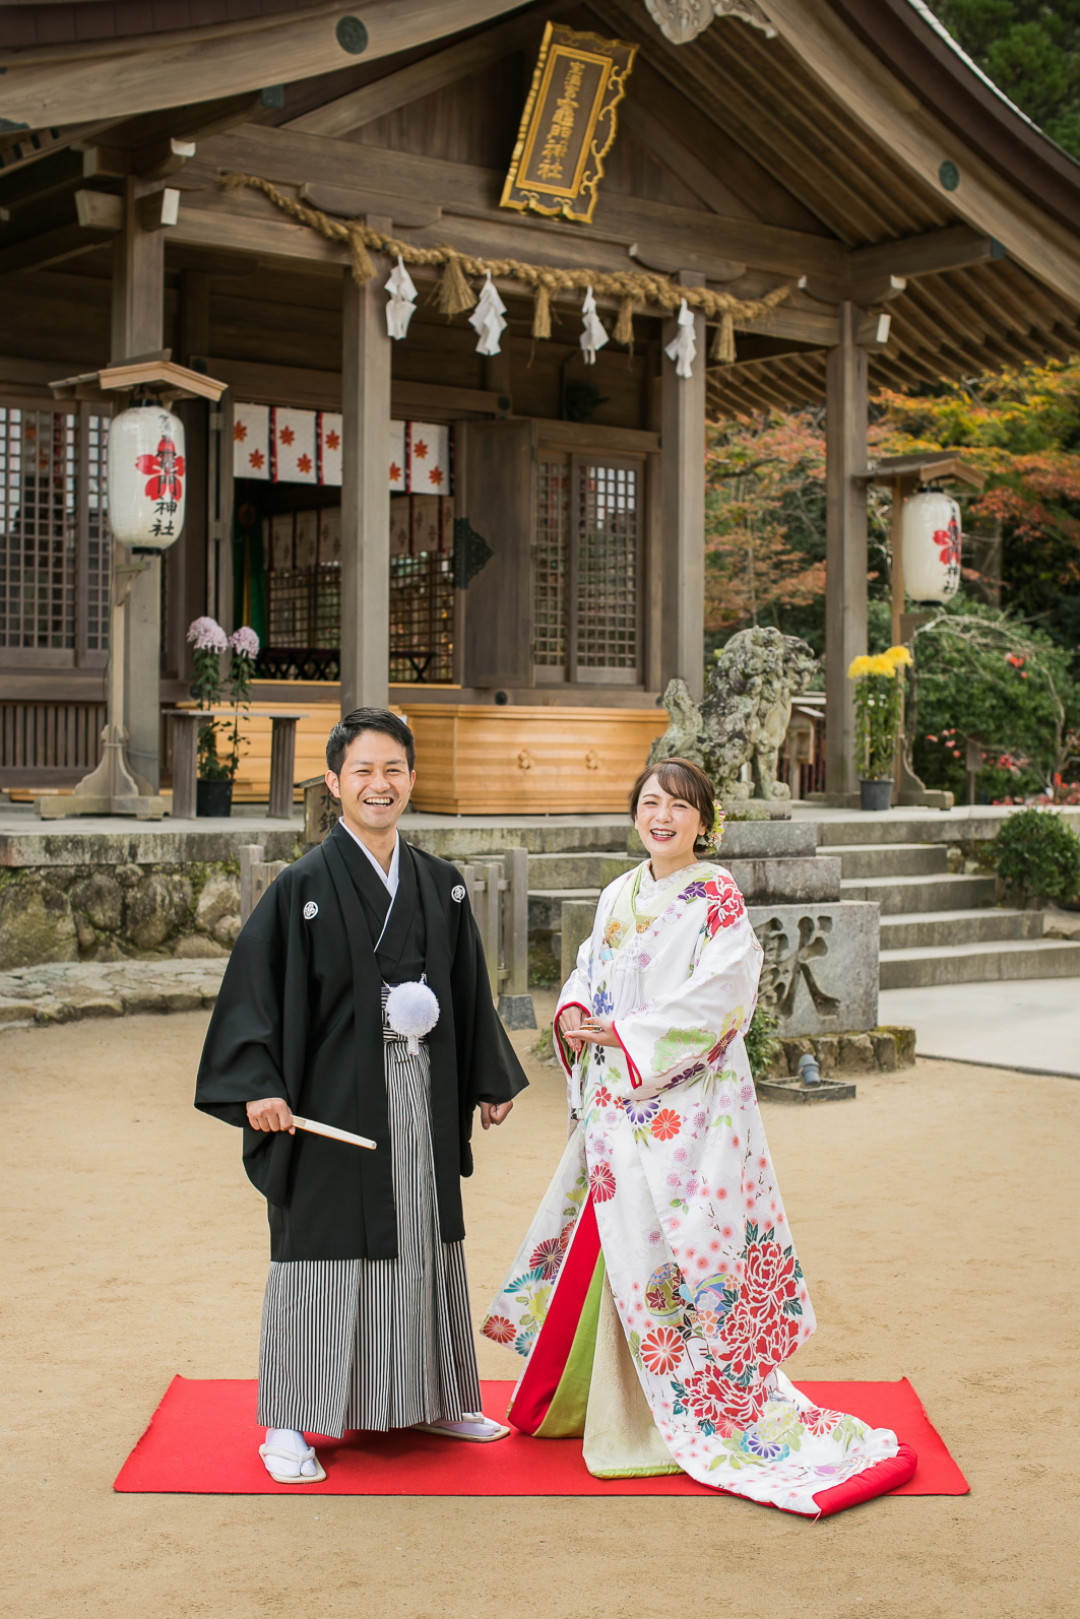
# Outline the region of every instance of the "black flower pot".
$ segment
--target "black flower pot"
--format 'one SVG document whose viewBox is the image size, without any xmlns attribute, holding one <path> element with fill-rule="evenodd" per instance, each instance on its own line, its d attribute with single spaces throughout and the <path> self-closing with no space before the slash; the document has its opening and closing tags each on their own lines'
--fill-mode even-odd
<svg viewBox="0 0 1080 1619">
<path fill-rule="evenodd" d="M 198 779 L 196 786 L 196 817 L 230 817 L 232 806 L 233 780 L 227 779 Z"/>
<path fill-rule="evenodd" d="M 860 811 L 880 812 L 888 810 L 891 806 L 893 786 L 892 777 L 883 779 L 860 779 Z"/>
</svg>

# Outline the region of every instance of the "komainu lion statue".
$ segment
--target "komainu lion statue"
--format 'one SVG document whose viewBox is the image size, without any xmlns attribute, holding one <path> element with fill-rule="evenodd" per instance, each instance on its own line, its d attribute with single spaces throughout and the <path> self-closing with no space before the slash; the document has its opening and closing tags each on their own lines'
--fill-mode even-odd
<svg viewBox="0 0 1080 1619">
<path fill-rule="evenodd" d="M 819 663 L 808 643 L 773 628 L 752 628 L 736 633 L 721 650 L 708 674 L 704 699 L 699 708 L 682 679 L 671 680 L 663 698 L 670 716 L 668 730 L 652 745 L 649 764 L 677 755 L 702 764 L 714 781 L 718 798 L 782 799 L 789 796 L 789 786 L 777 779 L 778 757 L 790 719 L 793 699 L 808 688 Z M 743 765 L 749 763 L 753 786 L 741 780 Z"/>
</svg>

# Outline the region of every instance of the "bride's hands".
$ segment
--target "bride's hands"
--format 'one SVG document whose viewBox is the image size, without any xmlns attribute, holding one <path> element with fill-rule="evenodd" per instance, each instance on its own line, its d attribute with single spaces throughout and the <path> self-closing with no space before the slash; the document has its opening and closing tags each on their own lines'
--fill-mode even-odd
<svg viewBox="0 0 1080 1619">
<path fill-rule="evenodd" d="M 557 1020 L 557 1031 L 575 1056 L 580 1054 L 582 1047 L 582 1041 L 579 1035 L 584 1016 L 582 1008 L 574 1004 L 565 1008 Z"/>
<path fill-rule="evenodd" d="M 590 1016 L 583 1019 L 577 1032 L 578 1039 L 589 1044 L 617 1047 L 619 1043 L 611 1020 L 595 1016 Z"/>
</svg>

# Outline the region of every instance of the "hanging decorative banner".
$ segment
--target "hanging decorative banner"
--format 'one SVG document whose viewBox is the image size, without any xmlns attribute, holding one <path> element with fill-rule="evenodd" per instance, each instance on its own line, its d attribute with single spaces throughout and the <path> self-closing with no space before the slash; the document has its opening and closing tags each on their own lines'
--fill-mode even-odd
<svg viewBox="0 0 1080 1619">
<path fill-rule="evenodd" d="M 694 327 L 695 318 L 684 299 L 681 304 L 677 320 L 677 335 L 665 348 L 665 353 L 675 363 L 677 376 L 686 379 L 692 378 L 692 367 L 697 351 Z"/>
<path fill-rule="evenodd" d="M 390 553 L 392 557 L 415 556 L 423 554 L 452 555 L 454 542 L 454 506 L 452 500 L 431 495 L 392 496 L 390 503 Z"/>
<path fill-rule="evenodd" d="M 340 413 L 318 412 L 316 425 L 319 483 L 327 486 L 340 487 L 342 480 L 342 417 Z"/>
<path fill-rule="evenodd" d="M 270 480 L 270 406 L 239 403 L 235 406 L 233 432 L 234 456 L 233 470 L 235 477 L 266 481 Z"/>
<path fill-rule="evenodd" d="M 126 545 L 162 551 L 179 539 L 184 524 L 186 474 L 184 429 L 181 420 L 161 405 L 147 404 L 127 409 L 114 418 L 110 428 L 108 450 L 109 522 L 113 538 Z"/>
<path fill-rule="evenodd" d="M 591 285 L 587 290 L 582 306 L 583 320 L 583 329 L 579 339 L 585 364 L 595 364 L 597 350 L 605 345 L 609 340 L 609 335 L 597 315 L 595 297 Z"/>
<path fill-rule="evenodd" d="M 314 483 L 318 482 L 316 438 L 316 412 L 282 407 L 271 407 L 272 479 L 276 482 Z"/>
<path fill-rule="evenodd" d="M 317 565 L 319 554 L 319 509 L 313 509 L 295 513 L 294 544 L 295 565 L 297 569 L 310 570 Z"/>
<path fill-rule="evenodd" d="M 451 431 L 448 426 L 422 423 L 408 423 L 408 490 L 415 494 L 449 494 L 451 487 L 451 468 L 450 461 Z"/>
<path fill-rule="evenodd" d="M 408 488 L 407 439 L 406 422 L 391 421 L 390 426 L 389 460 L 389 487 L 392 493 L 406 492 Z"/>
<path fill-rule="evenodd" d="M 406 337 L 410 321 L 414 313 L 417 290 L 399 254 L 396 265 L 387 280 L 385 289 L 389 296 L 386 312 L 388 334 L 391 339 L 400 340 Z"/>
<path fill-rule="evenodd" d="M 492 356 L 500 353 L 500 337 L 507 324 L 505 316 L 505 306 L 488 272 L 474 310 L 468 322 L 478 334 L 477 353 L 486 356 Z"/>
<path fill-rule="evenodd" d="M 290 512 L 273 516 L 270 523 L 270 565 L 273 572 L 281 573 L 292 570 L 294 565 L 294 514 Z"/>
<path fill-rule="evenodd" d="M 342 483 L 342 417 L 340 413 L 240 403 L 235 406 L 234 443 L 234 476 L 278 483 L 303 483 L 339 488 Z M 445 496 L 453 491 L 453 431 L 447 424 L 389 422 L 388 486 L 392 493 L 421 493 Z"/>
<path fill-rule="evenodd" d="M 340 564 L 342 543 L 341 516 L 340 507 L 321 509 L 319 516 L 318 558 L 321 566 Z"/>
<path fill-rule="evenodd" d="M 961 515 L 958 503 L 950 496 L 940 491 L 926 491 L 904 499 L 902 517 L 902 556 L 905 592 L 913 601 L 945 603 L 957 593 L 961 579 Z"/>
<path fill-rule="evenodd" d="M 449 556 L 453 550 L 454 503 L 451 499 L 429 495 L 414 495 L 412 499 L 413 508 L 412 523 L 412 539 L 414 551 Z"/>
<path fill-rule="evenodd" d="M 638 47 L 548 22 L 546 27 L 500 205 L 590 223 L 595 210 L 604 159 L 616 135 L 616 105 L 622 100 Z"/>
</svg>

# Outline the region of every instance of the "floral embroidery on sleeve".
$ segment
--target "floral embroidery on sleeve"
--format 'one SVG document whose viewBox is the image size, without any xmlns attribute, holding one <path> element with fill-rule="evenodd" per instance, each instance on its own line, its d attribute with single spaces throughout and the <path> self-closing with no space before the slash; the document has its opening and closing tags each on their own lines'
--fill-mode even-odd
<svg viewBox="0 0 1080 1619">
<path fill-rule="evenodd" d="M 705 884 L 703 890 L 706 901 L 706 928 L 709 938 L 714 937 L 719 930 L 735 924 L 746 914 L 741 893 L 731 878 L 723 874 Z"/>
</svg>

